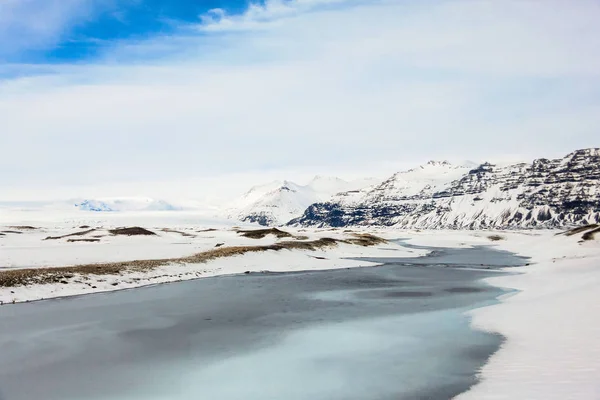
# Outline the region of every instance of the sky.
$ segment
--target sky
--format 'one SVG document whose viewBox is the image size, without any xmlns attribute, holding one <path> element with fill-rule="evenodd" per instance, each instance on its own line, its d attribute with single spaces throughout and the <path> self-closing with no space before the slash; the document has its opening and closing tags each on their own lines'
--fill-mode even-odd
<svg viewBox="0 0 600 400">
<path fill-rule="evenodd" d="M 220 191 L 246 188 L 274 179 L 308 180 L 312 174 L 337 175 L 348 179 L 364 176 L 384 176 L 433 159 L 493 161 L 560 157 L 577 148 L 600 147 L 600 2 L 593 0 L 505 0 L 501 1 L 451 0 L 410 1 L 396 0 L 264 0 L 260 2 L 233 0 L 0 0 L 0 199 L 32 198 L 54 194 L 159 195 L 161 191 L 193 196 L 213 196 Z"/>
</svg>

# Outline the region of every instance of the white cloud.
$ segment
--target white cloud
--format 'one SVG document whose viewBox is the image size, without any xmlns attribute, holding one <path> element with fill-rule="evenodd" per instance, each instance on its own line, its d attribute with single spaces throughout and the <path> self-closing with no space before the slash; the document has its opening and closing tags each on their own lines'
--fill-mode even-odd
<svg viewBox="0 0 600 400">
<path fill-rule="evenodd" d="M 29 50 L 43 48 L 58 43 L 61 37 L 72 24 L 90 17 L 94 7 L 94 0 L 0 0 L 0 61 L 4 57 L 14 55 Z"/>
<path fill-rule="evenodd" d="M 205 14 L 200 16 L 201 24 L 198 28 L 203 31 L 215 32 L 224 31 L 236 31 L 256 29 L 263 29 L 274 23 L 279 23 L 283 20 L 316 10 L 334 6 L 360 4 L 358 0 L 296 0 L 292 1 L 286 0 L 266 0 L 261 3 L 250 3 L 245 13 L 230 15 L 225 10 L 218 8 L 210 10 Z"/>
<path fill-rule="evenodd" d="M 594 145 L 600 123 L 600 28 L 594 23 L 600 16 L 596 2 L 536 1 L 410 3 L 392 2 L 331 4 L 316 0 L 305 2 L 267 2 L 267 7 L 255 7 L 239 17 L 224 15 L 202 26 L 203 33 L 115 44 L 100 62 L 88 65 L 47 67 L 51 75 L 28 76 L 0 83 L 0 184 L 11 188 L 19 185 L 60 184 L 104 184 L 111 182 L 185 180 L 260 171 L 282 171 L 301 174 L 345 170 L 354 175 L 367 168 L 370 176 L 383 164 L 406 165 L 434 158 L 492 158 L 506 155 L 557 156 L 579 147 Z M 202 190 L 215 190 L 213 183 Z"/>
</svg>

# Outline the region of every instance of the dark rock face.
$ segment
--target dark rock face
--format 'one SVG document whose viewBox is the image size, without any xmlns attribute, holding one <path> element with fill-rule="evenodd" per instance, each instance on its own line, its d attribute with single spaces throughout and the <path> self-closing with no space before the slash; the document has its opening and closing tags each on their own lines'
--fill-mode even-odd
<svg viewBox="0 0 600 400">
<path fill-rule="evenodd" d="M 325 227 L 343 227 L 357 225 L 392 226 L 411 228 L 475 229 L 482 228 L 543 228 L 596 223 L 600 222 L 600 148 L 578 150 L 561 159 L 552 160 L 538 159 L 529 164 L 523 163 L 501 166 L 485 163 L 475 168 L 462 170 L 454 169 L 450 180 L 443 182 L 431 178 L 431 186 L 424 178 L 414 185 L 410 182 L 420 171 L 411 170 L 412 174 L 399 173 L 367 192 L 352 196 L 342 193 L 328 202 L 313 204 L 305 211 L 304 215 L 289 222 L 290 225 Z M 435 164 L 443 174 L 448 164 Z"/>
<path fill-rule="evenodd" d="M 264 213 L 251 213 L 240 220 L 245 221 L 243 222 L 257 223 L 262 226 L 270 226 L 274 225 L 274 221 L 272 217 Z"/>
</svg>

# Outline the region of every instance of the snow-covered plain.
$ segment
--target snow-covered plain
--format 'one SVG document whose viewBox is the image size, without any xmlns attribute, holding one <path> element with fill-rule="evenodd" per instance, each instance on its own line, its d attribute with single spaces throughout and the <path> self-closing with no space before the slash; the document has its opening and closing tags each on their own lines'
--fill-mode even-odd
<svg viewBox="0 0 600 400">
<path fill-rule="evenodd" d="M 491 278 L 487 282 L 500 287 L 518 289 L 516 293 L 502 298 L 500 304 L 472 311 L 472 324 L 477 329 L 499 333 L 506 337 L 506 342 L 481 371 L 481 382 L 458 399 L 600 399 L 600 296 L 600 243 L 599 239 L 582 241 L 581 234 L 570 236 L 556 235 L 559 231 L 542 230 L 520 231 L 432 231 L 371 229 L 367 232 L 389 239 L 404 238 L 411 244 L 444 247 L 463 247 L 481 245 L 491 245 L 531 258 L 530 265 L 519 269 L 519 273 Z M 216 244 L 222 243 L 226 246 L 271 244 L 279 240 L 273 236 L 257 239 L 244 238 L 236 232 L 231 221 L 209 219 L 202 215 L 182 212 L 106 213 L 92 213 L 78 212 L 67 215 L 15 211 L 2 214 L 1 230 L 16 231 L 12 226 L 32 225 L 40 229 L 0 235 L 0 268 L 59 266 L 106 261 L 179 257 L 214 248 Z M 365 261 L 348 260 L 353 257 L 394 257 L 419 256 L 426 253 L 391 242 L 371 247 L 365 247 L 343 244 L 331 249 L 315 251 L 269 251 L 213 260 L 203 264 L 172 264 L 146 272 L 128 272 L 121 275 L 92 278 L 73 277 L 67 284 L 34 285 L 14 288 L 0 288 L 0 301 L 6 303 L 122 289 L 152 284 L 251 271 L 298 271 L 376 265 Z M 66 239 L 42 240 L 48 236 L 58 236 L 82 230 L 83 225 L 99 228 L 99 237 L 106 228 L 125 226 L 142 226 L 157 233 L 158 237 L 114 237 L 106 234 L 98 243 L 68 243 Z M 352 234 L 343 230 L 287 229 L 292 234 L 313 239 L 324 237 L 342 238 Z M 500 235 L 503 240 L 491 241 L 490 235 Z M 256 226 L 247 225 L 243 227 L 256 230 Z"/>
<path fill-rule="evenodd" d="M 285 230 L 297 238 L 278 238 L 272 235 L 259 239 L 248 238 L 238 234 L 237 229 L 259 229 L 257 225 L 241 224 L 233 227 L 233 221 L 212 219 L 192 213 L 168 212 L 111 213 L 74 212 L 67 215 L 32 212 L 21 213 L 20 217 L 13 211 L 0 228 L 4 232 L 0 239 L 0 271 L 8 269 L 38 268 L 139 260 L 166 259 L 184 257 L 221 247 L 270 245 L 282 240 L 315 240 L 321 238 L 345 239 L 352 237 L 352 233 L 339 230 L 317 230 L 293 229 Z M 272 250 L 216 259 L 200 264 L 185 264 L 176 262 L 146 271 L 125 271 L 118 275 L 75 275 L 57 284 L 36 284 L 14 287 L 0 287 L 0 303 L 21 302 L 131 288 L 154 284 L 245 272 L 320 270 L 376 265 L 372 262 L 353 260 L 347 258 L 392 256 L 406 257 L 423 255 L 427 252 L 406 248 L 394 243 L 366 247 L 342 243 L 333 248 L 317 250 Z M 154 232 L 156 236 L 114 236 L 108 231 L 113 228 L 139 226 Z M 79 236 L 70 236 L 57 239 L 47 239 L 91 230 L 95 230 Z M 99 240 L 97 243 L 79 240 Z M 32 226 L 37 229 L 21 229 Z"/>
</svg>

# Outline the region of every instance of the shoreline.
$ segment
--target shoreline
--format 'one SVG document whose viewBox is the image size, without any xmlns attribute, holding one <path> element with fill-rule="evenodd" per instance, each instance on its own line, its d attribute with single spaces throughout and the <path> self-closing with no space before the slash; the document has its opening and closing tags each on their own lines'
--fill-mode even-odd
<svg viewBox="0 0 600 400">
<path fill-rule="evenodd" d="M 123 288 L 113 288 L 105 290 L 95 291 L 61 296 L 20 301 L 12 303 L 6 303 L 0 304 L 0 306 L 15 306 L 34 303 L 76 298 L 81 297 L 94 296 L 94 295 L 115 293 L 134 290 L 181 283 L 184 282 L 191 282 L 204 279 L 221 278 L 254 275 L 287 275 L 309 273 L 316 273 L 346 269 L 367 268 L 377 268 L 386 264 L 379 264 L 354 266 L 350 267 L 332 268 L 316 269 L 277 271 L 267 270 L 242 272 L 222 273 L 214 275 L 205 275 L 197 277 L 153 283 L 141 284 L 143 285 Z"/>
<path fill-rule="evenodd" d="M 24 282 L 0 287 L 0 303 L 5 305 L 78 295 L 107 292 L 215 276 L 257 272 L 268 270 L 275 272 L 310 270 L 323 270 L 372 266 L 377 263 L 357 260 L 360 256 L 379 256 L 391 253 L 407 257 L 421 256 L 423 251 L 412 251 L 394 243 L 362 232 L 343 233 L 339 232 L 310 232 L 310 237 L 293 234 L 287 234 L 281 239 L 267 235 L 258 239 L 240 237 L 235 231 L 212 231 L 207 239 L 201 238 L 195 254 L 171 259 L 124 261 L 68 267 L 23 269 L 13 268 L 4 270 L 5 277 L 15 276 Z M 145 240 L 154 243 L 158 240 L 167 241 L 169 236 L 161 238 L 135 238 L 136 243 Z M 103 253 L 105 248 L 95 244 L 85 247 Z M 62 247 L 73 248 L 81 244 L 58 244 Z M 222 247 L 214 248 L 214 242 L 227 243 Z M 119 247 L 128 239 L 117 238 Z M 107 272 L 97 273 L 99 268 L 107 268 Z M 177 252 L 184 252 L 179 246 Z M 0 279 L 4 271 L 0 269 Z"/>
</svg>

